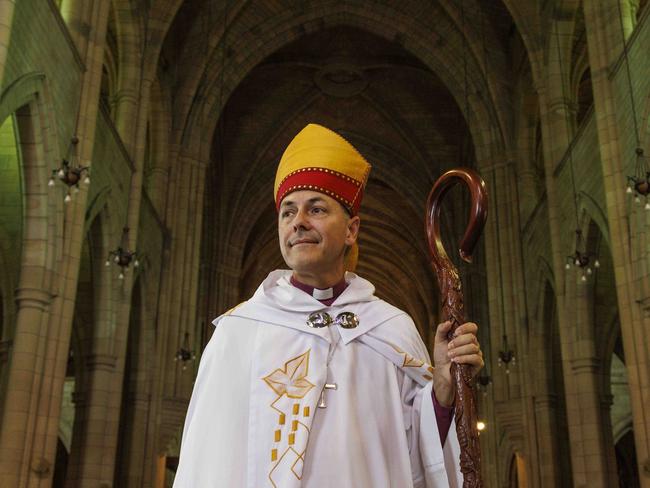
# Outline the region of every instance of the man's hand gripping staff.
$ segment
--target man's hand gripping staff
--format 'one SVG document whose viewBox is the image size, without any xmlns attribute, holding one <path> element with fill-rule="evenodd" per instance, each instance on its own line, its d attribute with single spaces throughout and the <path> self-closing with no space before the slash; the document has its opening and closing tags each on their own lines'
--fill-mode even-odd
<svg viewBox="0 0 650 488">
<path fill-rule="evenodd" d="M 445 173 L 435 183 L 428 197 L 425 223 L 433 271 L 437 274 L 442 303 L 441 310 L 442 323 L 437 328 L 434 349 L 434 362 L 437 372 L 434 377 L 434 386 L 438 401 L 449 406 L 455 398 L 455 414 L 457 433 L 461 449 L 460 462 L 464 488 L 475 488 L 483 486 L 480 475 L 480 447 L 478 439 L 476 401 L 473 386 L 473 378 L 484 363 L 476 338 L 476 324 L 465 323 L 463 297 L 458 272 L 445 251 L 440 234 L 440 218 L 441 202 L 451 187 L 460 182 L 465 183 L 471 194 L 470 220 L 460 244 L 459 252 L 462 259 L 471 263 L 471 255 L 484 226 L 487 215 L 487 192 L 483 181 L 474 170 L 467 168 L 456 168 Z"/>
</svg>

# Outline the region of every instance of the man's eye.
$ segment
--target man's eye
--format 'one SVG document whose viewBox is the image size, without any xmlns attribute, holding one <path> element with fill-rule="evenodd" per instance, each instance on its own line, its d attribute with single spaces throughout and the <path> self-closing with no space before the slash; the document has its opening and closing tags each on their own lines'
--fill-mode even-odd
<svg viewBox="0 0 650 488">
<path fill-rule="evenodd" d="M 289 210 L 286 210 L 282 212 L 281 215 L 282 218 L 286 218 L 290 216 L 293 213 Z"/>
<path fill-rule="evenodd" d="M 312 213 L 324 213 L 326 210 L 323 208 L 319 207 L 315 207 L 313 208 L 312 209 Z"/>
</svg>

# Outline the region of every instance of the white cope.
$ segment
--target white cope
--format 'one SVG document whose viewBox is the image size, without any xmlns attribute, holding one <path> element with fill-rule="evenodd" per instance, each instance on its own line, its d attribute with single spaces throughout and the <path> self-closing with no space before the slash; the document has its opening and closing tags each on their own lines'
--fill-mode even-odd
<svg viewBox="0 0 650 488">
<path fill-rule="evenodd" d="M 374 287 L 367 281 L 351 273 L 345 274 L 349 285 L 329 308 L 290 284 L 291 271 L 275 271 L 270 274 L 251 299 L 215 320 L 216 329 L 203 355 L 185 423 L 179 465 L 174 484 L 174 488 L 318 488 L 461 487 L 463 478 L 458 466 L 459 448 L 453 422 L 444 449 L 441 445 L 431 397 L 431 369 L 427 352 L 409 315 L 374 296 Z M 361 323 L 354 330 L 334 326 L 317 329 L 306 326 L 308 315 L 320 309 L 334 316 L 344 311 L 356 313 Z M 338 388 L 327 392 L 327 408 L 316 408 L 326 383 L 336 383 Z"/>
</svg>

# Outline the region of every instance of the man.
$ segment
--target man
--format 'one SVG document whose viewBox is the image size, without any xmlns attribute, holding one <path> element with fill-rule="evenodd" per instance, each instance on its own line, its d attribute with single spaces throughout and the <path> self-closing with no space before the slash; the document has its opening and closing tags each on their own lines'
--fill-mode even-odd
<svg viewBox="0 0 650 488">
<path fill-rule="evenodd" d="M 471 365 L 475 373 L 484 365 L 473 323 L 462 324 L 449 344 L 445 338 L 451 324 L 439 324 L 435 337 L 434 368 L 410 316 L 374 296 L 374 288 L 367 280 L 345 271 L 345 257 L 356 244 L 360 223 L 358 212 L 370 165 L 343 137 L 321 126 L 310 124 L 295 137 L 284 153 L 276 173 L 275 192 L 280 250 L 291 271 L 273 271 L 249 300 L 215 320 L 216 329 L 203 355 L 185 424 L 179 465 L 174 486 L 178 488 L 325 488 L 442 487 L 463 485 L 458 466 L 459 446 L 449 419 L 455 393 L 449 370 L 452 361 Z"/>
</svg>

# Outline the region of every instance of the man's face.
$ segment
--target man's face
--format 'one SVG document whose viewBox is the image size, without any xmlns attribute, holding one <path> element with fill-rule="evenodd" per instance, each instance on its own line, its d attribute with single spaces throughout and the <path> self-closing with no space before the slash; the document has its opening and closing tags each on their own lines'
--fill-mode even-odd
<svg viewBox="0 0 650 488">
<path fill-rule="evenodd" d="M 356 241 L 359 227 L 359 216 L 351 217 L 337 201 L 327 195 L 313 191 L 303 190 L 290 193 L 283 199 L 279 210 L 278 231 L 281 251 L 286 264 L 299 275 L 322 275 L 323 277 L 334 274 L 342 275 L 345 249 Z"/>
</svg>

